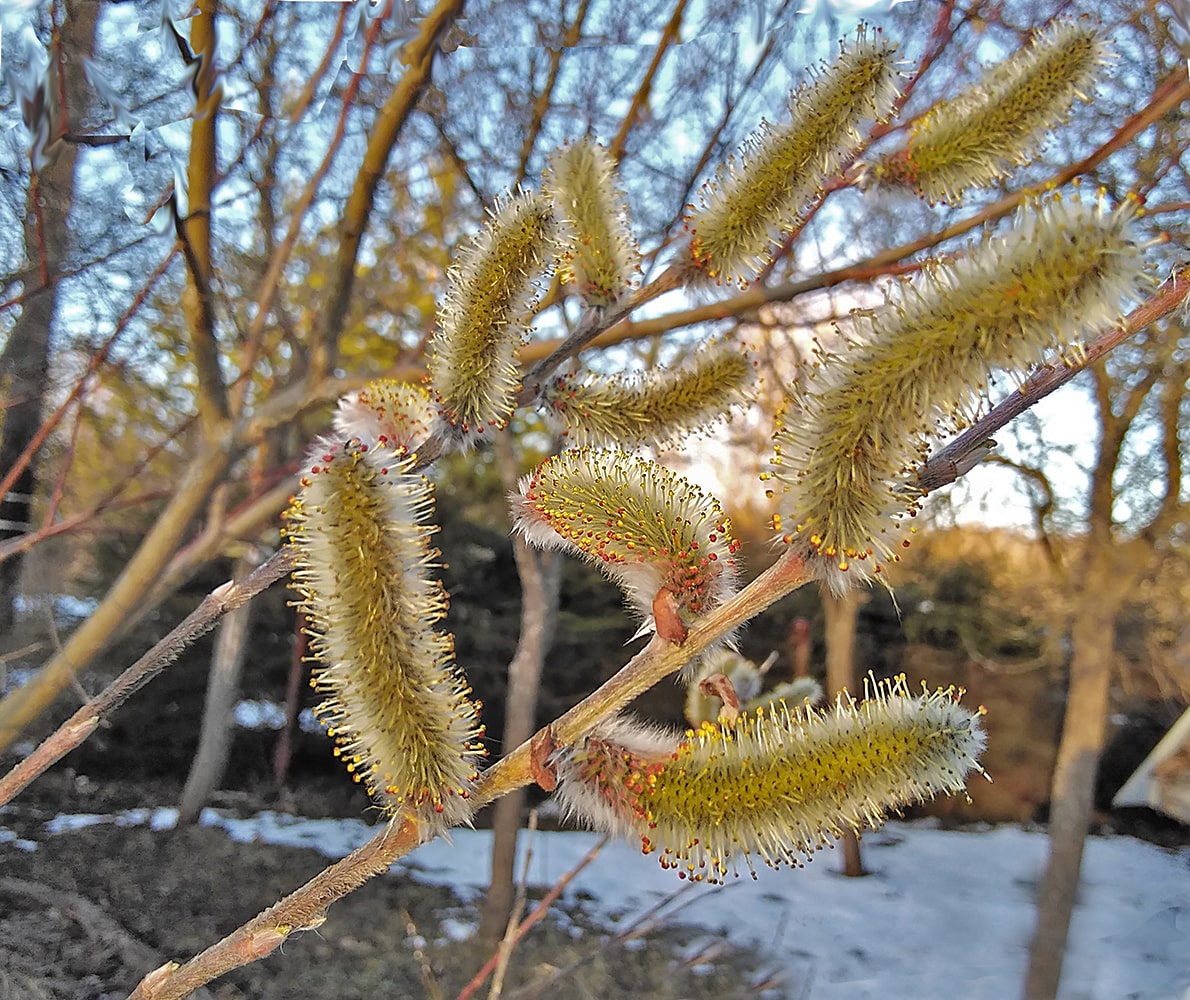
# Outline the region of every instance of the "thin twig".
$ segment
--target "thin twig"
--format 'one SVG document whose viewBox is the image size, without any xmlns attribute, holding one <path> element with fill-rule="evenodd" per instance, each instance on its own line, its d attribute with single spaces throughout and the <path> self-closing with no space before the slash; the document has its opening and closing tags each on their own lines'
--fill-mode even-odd
<svg viewBox="0 0 1190 1000">
<path fill-rule="evenodd" d="M 487 1000 L 498 1000 L 502 993 L 504 981 L 516 942 L 520 939 L 518 933 L 518 926 L 526 905 L 529 873 L 533 855 L 534 837 L 538 828 L 538 811 L 532 808 L 529 815 L 525 850 L 522 865 L 522 870 L 513 906 L 507 922 L 506 932 L 496 951 L 496 963 Z"/>
<path fill-rule="evenodd" d="M 609 152 L 613 160 L 619 160 L 623 154 L 629 135 L 648 106 L 653 84 L 661 64 L 670 46 L 680 39 L 680 29 L 688 0 L 678 0 L 657 44 L 652 60 L 642 80 L 633 97 L 616 135 L 609 147 Z"/>
<path fill-rule="evenodd" d="M 697 883 L 686 882 L 679 888 L 665 896 L 615 935 L 575 961 L 571 965 L 553 971 L 548 975 L 510 994 L 509 1000 L 532 1000 L 567 978 L 583 966 L 612 947 L 644 936 L 661 924 L 657 915 L 675 900 L 691 891 Z M 665 920 L 669 920 L 673 916 L 673 912 L 666 914 Z M 720 887 L 716 892 L 723 891 L 728 887 Z"/>
<path fill-rule="evenodd" d="M 605 835 L 589 850 L 587 854 L 557 881 L 536 905 L 533 911 L 525 921 L 514 927 L 510 920 L 510 928 L 515 930 L 514 946 L 519 943 L 532 927 L 542 919 L 567 887 L 579 873 L 592 863 L 606 845 L 610 838 Z M 457 996 L 455 1000 L 469 1000 L 496 966 L 504 947 L 502 942 L 501 950 L 491 956 L 485 964 L 463 988 Z"/>
<path fill-rule="evenodd" d="M 407 936 L 413 944 L 413 957 L 418 962 L 423 984 L 430 1000 L 443 1000 L 443 995 L 434 973 L 430 960 L 424 949 L 417 942 L 420 937 L 417 927 L 408 909 L 402 907 L 399 912 L 406 931 Z"/>
<path fill-rule="evenodd" d="M 212 591 L 188 617 L 123 673 L 99 695 L 89 701 L 0 781 L 0 806 L 7 802 L 53 764 L 84 741 L 104 720 L 133 694 L 159 673 L 196 639 L 210 630 L 223 614 L 246 603 L 292 569 L 290 549 L 282 549 L 238 583 L 226 583 Z"/>
<path fill-rule="evenodd" d="M 1122 323 L 1104 334 L 1087 347 L 1076 363 L 1056 362 L 1045 366 L 1024 382 L 1020 389 L 997 405 L 965 431 L 928 459 L 918 472 L 917 487 L 927 493 L 954 482 L 988 453 L 990 439 L 993 434 L 1137 332 L 1176 309 L 1190 292 L 1190 267 L 1177 272 L 1162 290 L 1131 312 Z"/>
</svg>

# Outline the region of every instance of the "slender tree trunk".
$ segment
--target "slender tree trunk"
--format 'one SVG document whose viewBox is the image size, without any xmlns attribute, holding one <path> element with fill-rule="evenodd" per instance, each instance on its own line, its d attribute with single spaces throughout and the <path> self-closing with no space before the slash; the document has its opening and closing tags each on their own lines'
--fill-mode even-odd
<svg viewBox="0 0 1190 1000">
<path fill-rule="evenodd" d="M 560 575 L 560 561 L 555 552 L 537 553 L 516 535 L 514 549 L 522 590 L 522 608 L 518 645 L 509 667 L 505 703 L 505 722 L 501 745 L 507 748 L 517 747 L 532 736 L 536 728 L 535 715 L 542 667 L 552 641 L 558 606 Z M 514 900 L 515 861 L 517 840 L 525 802 L 525 789 L 520 789 L 499 799 L 493 808 L 493 840 L 490 887 L 481 914 L 477 937 L 486 947 L 491 948 L 503 937 Z M 516 467 L 508 434 L 496 437 L 497 456 L 506 485 L 515 486 Z"/>
<path fill-rule="evenodd" d="M 57 299 L 57 280 L 70 249 L 69 213 L 72 202 L 78 146 L 66 137 L 81 132 L 80 123 L 90 99 L 82 61 L 92 54 L 100 4 L 68 0 L 62 25 L 54 32 L 40 113 L 30 124 L 35 134 L 25 224 L 25 243 L 28 266 L 24 281 L 26 300 L 0 357 L 0 383 L 7 398 L 0 435 L 0 476 L 13 468 L 41 428 L 43 404 L 49 385 L 50 336 Z M 36 465 L 30 460 L 6 496 L 0 496 L 0 542 L 27 532 L 36 485 Z M 0 563 L 0 635 L 11 631 L 23 557 L 17 552 Z"/>
<path fill-rule="evenodd" d="M 225 614 L 219 626 L 211 661 L 198 746 L 181 798 L 179 808 L 179 825 L 194 823 L 213 792 L 224 777 L 232 739 L 234 706 L 238 697 L 250 632 L 252 601 Z M 232 579 L 239 579 L 256 567 L 250 559 L 239 559 L 236 563 Z"/>
<path fill-rule="evenodd" d="M 274 780 L 278 791 L 284 787 L 292 761 L 294 743 L 299 726 L 301 707 L 301 692 L 307 672 L 305 660 L 308 649 L 305 617 L 299 611 L 296 616 L 294 643 L 287 681 L 285 723 L 280 733 L 274 750 L 273 761 Z"/>
<path fill-rule="evenodd" d="M 834 697 L 845 689 L 852 693 L 857 689 L 854 659 L 854 651 L 859 608 L 861 603 L 861 594 L 853 588 L 840 598 L 824 590 L 823 597 L 828 695 Z M 841 840 L 843 856 L 843 873 L 850 878 L 865 875 L 858 839 L 854 833 L 847 832 Z"/>
<path fill-rule="evenodd" d="M 1082 857 L 1093 804 L 1095 777 L 1105 738 L 1109 691 L 1114 661 L 1113 638 L 1116 607 L 1103 607 L 1095 593 L 1112 593 L 1109 575 L 1104 573 L 1101 587 L 1084 588 L 1072 631 L 1072 655 L 1068 695 L 1051 794 L 1050 851 L 1037 902 L 1037 923 L 1031 944 L 1029 964 L 1024 991 L 1025 1000 L 1053 1000 L 1057 996 L 1069 927 L 1078 889 Z"/>
</svg>

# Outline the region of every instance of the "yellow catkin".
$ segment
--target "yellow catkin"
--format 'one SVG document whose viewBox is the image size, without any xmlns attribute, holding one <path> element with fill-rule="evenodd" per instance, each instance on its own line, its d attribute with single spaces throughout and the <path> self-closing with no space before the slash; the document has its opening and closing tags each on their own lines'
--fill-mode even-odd
<svg viewBox="0 0 1190 1000">
<path fill-rule="evenodd" d="M 1112 211 L 1102 201 L 1054 196 L 1039 204 L 1024 206 L 1007 235 L 988 237 L 968 253 L 898 285 L 883 307 L 857 315 L 844 347 L 804 368 L 792 390 L 793 405 L 781 415 L 775 436 L 774 479 L 781 490 L 775 526 L 783 540 L 799 547 L 835 592 L 842 592 L 897 556 L 908 535 L 903 518 L 917 509 L 916 471 L 937 438 L 971 417 L 993 371 L 1022 372 L 1045 360 L 1047 349 L 1068 349 L 1117 322 L 1126 298 L 1135 294 L 1143 273 L 1143 258 L 1133 225 L 1137 206 L 1131 201 Z"/>
<path fill-rule="evenodd" d="M 654 598 L 662 588 L 673 593 L 680 615 L 692 618 L 718 606 L 736 591 L 738 542 L 730 534 L 730 522 L 717 501 L 688 481 L 656 463 L 622 452 L 569 449 L 543 462 L 534 473 L 522 479 L 512 499 L 513 527 L 535 546 L 561 549 L 588 560 L 624 589 L 629 604 L 644 618 L 650 621 Z"/>
<path fill-rule="evenodd" d="M 614 834 L 640 838 L 644 853 L 657 855 L 662 866 L 684 878 L 717 883 L 746 869 L 755 877 L 757 861 L 771 867 L 794 866 L 842 835 L 880 826 L 889 811 L 942 794 L 965 794 L 967 775 L 982 770 L 977 762 L 986 742 L 979 711 L 971 712 L 958 703 L 962 692 L 950 688 L 911 694 L 904 678 L 870 683 L 863 702 L 842 696 L 833 708 L 822 711 L 780 702 L 726 723 L 706 723 L 678 738 L 619 718 L 563 753 L 559 762 L 559 794 L 566 811 Z"/>
<path fill-rule="evenodd" d="M 821 194 L 826 181 L 833 177 L 862 144 L 860 125 L 867 120 L 883 121 L 890 115 L 897 97 L 896 46 L 861 24 L 853 41 L 841 43 L 839 56 L 798 89 L 790 99 L 790 122 L 778 126 L 765 123 L 748 139 L 739 156 L 730 159 L 702 189 L 699 205 L 686 217 L 691 236 L 689 262 L 709 279 L 743 284 L 770 262 L 777 234 L 795 228 L 803 214 Z"/>
<path fill-rule="evenodd" d="M 293 584 L 301 598 L 298 604 L 308 623 L 312 650 L 319 662 L 311 683 L 326 699 L 315 709 L 348 769 L 389 814 L 405 812 L 418 820 L 426 837 L 471 818 L 470 788 L 482 750 L 478 706 L 453 659 L 453 637 L 433 628 L 444 616 L 448 601 L 440 583 L 430 577 L 438 551 L 430 546 L 432 493 L 427 479 L 410 471 L 414 459 L 352 440 L 343 444 L 323 438 L 311 453 L 300 491 L 287 513 L 287 537 L 297 556 Z"/>
<path fill-rule="evenodd" d="M 378 379 L 340 399 L 334 418 L 334 427 L 337 435 L 344 440 L 356 439 L 400 452 L 412 452 L 432 435 L 437 425 L 438 414 L 430 393 L 425 388 L 392 379 Z"/>
<path fill-rule="evenodd" d="M 627 200 L 617 183 L 615 164 L 609 152 L 594 140 L 584 139 L 562 147 L 550 159 L 544 176 L 544 190 L 551 199 L 558 219 L 564 223 L 559 235 L 562 248 L 559 275 L 565 284 L 574 284 L 586 302 L 593 306 L 610 306 L 623 299 L 631 292 L 639 267 L 640 254 L 630 226 Z"/>
<path fill-rule="evenodd" d="M 1060 20 L 1053 23 L 1014 55 L 989 67 L 980 82 L 950 100 L 939 102 L 914 124 L 906 147 L 875 164 L 871 178 L 884 183 L 907 185 L 932 202 L 957 202 L 965 190 L 993 184 L 1033 158 L 1052 129 L 1067 119 L 1076 99 L 1090 100 L 1098 74 L 1110 61 L 1110 46 L 1087 21 Z"/>
<path fill-rule="evenodd" d="M 439 328 L 430 345 L 429 371 L 433 390 L 452 433 L 447 438 L 464 445 L 488 428 L 504 428 L 515 404 L 515 395 L 520 385 L 515 353 L 524 339 L 538 293 L 536 281 L 554 261 L 556 228 L 550 202 L 540 194 L 523 192 L 499 202 L 482 231 L 458 253 L 449 273 L 450 285 L 439 307 Z"/>
<path fill-rule="evenodd" d="M 549 416 L 560 425 L 569 442 L 579 446 L 665 449 L 730 417 L 733 410 L 750 405 L 756 380 L 754 363 L 740 345 L 724 341 L 703 348 L 673 368 L 656 368 L 635 377 L 589 373 L 581 377 L 567 375 L 554 380 L 543 395 Z"/>
</svg>

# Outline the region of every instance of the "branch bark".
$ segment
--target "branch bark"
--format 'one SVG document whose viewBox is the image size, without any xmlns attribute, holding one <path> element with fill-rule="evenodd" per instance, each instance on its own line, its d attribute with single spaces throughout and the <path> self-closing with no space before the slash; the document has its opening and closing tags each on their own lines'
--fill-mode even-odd
<svg viewBox="0 0 1190 1000">
<path fill-rule="evenodd" d="M 131 995 L 130 1000 L 178 1000 L 218 976 L 273 952 L 292 932 L 319 923 L 329 905 L 385 870 L 418 845 L 421 838 L 414 822 L 398 817 L 352 854 L 324 870 L 300 888 L 182 966 L 171 963 L 149 974 Z M 600 721 L 676 670 L 721 636 L 809 580 L 803 563 L 788 551 L 733 598 L 692 626 L 683 646 L 676 646 L 656 637 L 616 675 L 534 738 L 543 737 L 549 732 L 560 745 L 574 742 Z M 531 782 L 531 740 L 524 743 L 483 774 L 472 793 L 478 809 Z"/>
<path fill-rule="evenodd" d="M 405 47 L 404 56 L 408 68 L 378 113 L 369 138 L 363 161 L 344 209 L 336 262 L 331 275 L 327 306 L 321 313 L 311 358 L 310 379 L 320 381 L 333 368 L 339 338 L 347 315 L 355 279 L 355 267 L 361 242 L 371 215 L 376 189 L 402 128 L 427 84 L 440 40 L 463 10 L 464 0 L 441 0 L 422 21 L 419 35 Z"/>
</svg>

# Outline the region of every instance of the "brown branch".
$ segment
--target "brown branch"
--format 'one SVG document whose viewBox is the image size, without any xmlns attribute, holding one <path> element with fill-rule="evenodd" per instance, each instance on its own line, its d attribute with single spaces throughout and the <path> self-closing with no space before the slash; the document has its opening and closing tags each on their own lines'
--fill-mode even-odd
<svg viewBox="0 0 1190 1000">
<path fill-rule="evenodd" d="M 67 396 L 45 420 L 17 460 L 0 481 L 0 497 L 6 495 L 29 463 L 61 421 L 72 404 L 80 398 L 88 381 L 108 357 L 116 342 L 145 301 L 155 285 L 168 268 L 177 252 L 176 247 L 158 266 L 146 281 L 129 306 L 117 320 L 114 330 L 99 348 L 90 354 L 87 367 Z"/>
<path fill-rule="evenodd" d="M 1058 362 L 1044 366 L 1026 381 L 1019 390 L 995 406 L 969 428 L 929 458 L 917 473 L 917 486 L 927 493 L 954 482 L 986 454 L 991 435 L 1105 355 L 1125 340 L 1178 307 L 1190 291 L 1190 267 L 1177 272 L 1165 288 L 1131 312 L 1121 324 L 1101 336 L 1087 348 L 1077 363 Z"/>
<path fill-rule="evenodd" d="M 229 416 L 228 401 L 221 371 L 211 288 L 213 269 L 211 237 L 212 221 L 212 194 L 216 168 L 217 118 L 222 95 L 215 66 L 217 0 L 200 0 L 197 15 L 191 19 L 191 46 L 198 64 L 194 79 L 195 98 L 188 170 L 186 215 L 177 217 L 177 233 L 187 265 L 187 286 L 182 305 L 188 326 L 198 385 L 198 406 L 208 444 L 218 435 L 219 427 Z"/>
<path fill-rule="evenodd" d="M 670 268 L 651 283 L 637 290 L 627 303 L 606 309 L 595 307 L 587 308 L 571 333 L 564 340 L 530 345 L 521 350 L 521 361 L 535 361 L 525 375 L 517 399 L 517 406 L 528 406 L 536 402 L 546 381 L 557 367 L 587 346 L 597 341 L 601 343 L 611 328 L 621 324 L 621 319 L 635 308 L 681 286 L 685 276 L 680 268 Z"/>
<path fill-rule="evenodd" d="M 321 311 L 310 364 L 310 377 L 317 382 L 333 368 L 338 340 L 349 311 L 351 294 L 354 287 L 357 255 L 371 214 L 376 190 L 399 134 L 427 84 L 440 39 L 462 12 L 464 0 L 441 0 L 421 22 L 419 35 L 407 44 L 403 54 L 407 69 L 378 113 L 354 184 L 344 208 L 338 252 L 331 276 L 326 308 Z"/>
<path fill-rule="evenodd" d="M 304 187 L 293 209 L 286 234 L 271 256 L 257 292 L 254 312 L 244 337 L 249 345 L 259 342 L 266 327 L 283 273 L 301 233 L 302 223 L 345 137 L 348 118 L 365 75 L 370 51 L 375 44 L 385 18 L 377 15 L 365 34 L 360 70 L 352 74 L 345 87 L 341 98 L 339 114 L 324 156 Z M 301 95 L 291 115 L 291 123 L 295 122 L 311 101 L 317 81 L 326 71 L 336 44 L 342 33 L 347 7 L 343 5 L 334 36 L 315 75 Z M 244 384 L 252 373 L 251 358 L 247 356 L 236 384 Z"/>
<path fill-rule="evenodd" d="M 0 301 L 0 313 L 18 305 L 23 305 L 42 292 L 55 287 L 63 281 L 81 274 L 102 264 L 111 263 L 122 254 L 141 248 L 145 244 L 159 239 L 156 233 L 142 235 L 128 243 L 116 247 L 107 252 L 83 262 L 74 267 L 63 267 L 56 270 L 49 278 L 48 283 L 36 284 L 28 276 L 24 276 L 23 290 L 19 293 Z M 16 280 L 10 276 L 5 279 L 6 283 Z"/>
<path fill-rule="evenodd" d="M 559 47 L 550 50 L 550 66 L 545 85 L 534 101 L 530 120 L 521 149 L 516 181 L 513 185 L 514 189 L 521 185 L 527 177 L 528 165 L 547 112 L 549 111 L 564 52 L 578 45 L 582 35 L 582 30 L 589 8 L 589 0 L 581 0 L 573 22 L 567 29 Z"/>
<path fill-rule="evenodd" d="M 86 664 L 90 662 L 140 603 L 213 490 L 222 482 L 237 453 L 234 441 L 227 435 L 197 457 L 185 472 L 177 490 L 97 608 L 71 635 L 64 645 L 33 679 L 0 700 L 0 750 L 7 748 L 27 724 L 43 711 Z"/>
<path fill-rule="evenodd" d="M 670 46 L 678 40 L 687 0 L 678 0 L 670 19 L 664 29 L 646 73 L 632 99 L 630 106 L 623 119 L 617 134 L 609 146 L 609 151 L 613 159 L 618 161 L 622 157 L 629 134 L 646 108 L 657 72 Z"/>
<path fill-rule="evenodd" d="M 212 628 L 223 614 L 245 604 L 290 571 L 292 565 L 288 549 L 282 549 L 238 583 L 226 583 L 212 591 L 192 613 L 97 696 L 89 701 L 0 781 L 0 806 L 6 803 L 68 752 L 82 743 L 95 729 L 130 697 L 167 667 L 189 645 Z"/>
<path fill-rule="evenodd" d="M 415 822 L 398 817 L 350 855 L 318 874 L 306 884 L 182 966 L 171 963 L 149 974 L 129 1000 L 176 1000 L 221 975 L 270 953 L 293 931 L 321 921 L 328 906 L 386 869 L 417 846 L 421 839 Z M 723 635 L 810 579 L 802 562 L 792 551 L 785 551 L 776 562 L 730 600 L 695 623 L 682 647 L 655 638 L 611 679 L 535 737 L 550 731 L 560 744 L 573 743 L 603 719 L 670 674 Z M 483 774 L 472 792 L 477 809 L 532 781 L 530 739 Z"/>
</svg>

